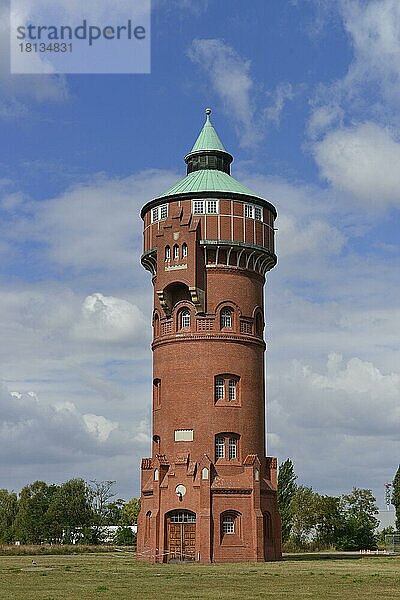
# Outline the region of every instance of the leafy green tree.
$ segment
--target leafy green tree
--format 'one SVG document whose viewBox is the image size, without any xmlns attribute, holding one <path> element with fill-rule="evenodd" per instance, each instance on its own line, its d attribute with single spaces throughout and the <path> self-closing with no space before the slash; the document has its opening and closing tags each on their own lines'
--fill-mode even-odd
<svg viewBox="0 0 400 600">
<path fill-rule="evenodd" d="M 370 549 L 376 548 L 376 539 L 375 530 L 379 523 L 375 516 L 379 512 L 376 504 L 376 500 L 371 490 L 367 489 L 353 488 L 351 494 L 341 496 L 341 503 L 344 516 L 342 531 L 339 537 L 337 544 L 338 549 L 347 550 Z"/>
<path fill-rule="evenodd" d="M 116 500 L 107 504 L 104 510 L 104 522 L 109 525 L 115 525 L 120 523 L 122 516 L 123 507 L 125 506 L 125 501 L 120 498 Z"/>
<path fill-rule="evenodd" d="M 394 505 L 396 513 L 396 525 L 397 531 L 400 531 L 400 464 L 395 475 L 393 482 L 392 503 Z"/>
<path fill-rule="evenodd" d="M 132 498 L 123 506 L 122 511 L 120 523 L 122 525 L 132 525 L 137 524 L 137 521 L 141 506 L 141 502 L 140 498 Z"/>
<path fill-rule="evenodd" d="M 18 508 L 17 494 L 4 489 L 0 489 L 0 543 L 10 543 L 14 540 L 13 531 L 13 527 Z"/>
<path fill-rule="evenodd" d="M 319 495 L 317 501 L 317 517 L 315 541 L 316 541 L 320 549 L 335 546 L 341 532 L 343 520 L 343 514 L 341 508 L 341 503 L 340 498 L 323 495 Z"/>
<path fill-rule="evenodd" d="M 45 542 L 51 538 L 51 529 L 48 516 L 48 511 L 52 498 L 57 491 L 58 487 L 54 485 L 49 485 L 42 481 L 36 481 L 22 489 L 19 496 L 18 509 L 14 524 L 14 531 L 15 539 L 19 540 L 23 543 L 28 543 L 37 544 Z"/>
<path fill-rule="evenodd" d="M 65 543 L 72 543 L 82 536 L 82 531 L 86 528 L 90 528 L 94 521 L 94 515 L 91 504 L 90 492 L 86 483 L 81 479 L 73 479 L 66 482 L 59 487 L 51 499 L 47 513 L 50 534 L 52 542 Z"/>
<path fill-rule="evenodd" d="M 320 503 L 320 496 L 313 491 L 311 487 L 298 486 L 293 496 L 290 504 L 292 524 L 291 536 L 295 544 L 300 548 L 304 548 L 315 533 L 318 523 Z"/>
<path fill-rule="evenodd" d="M 118 545 L 123 545 L 136 546 L 136 534 L 128 527 L 120 526 L 117 530 L 114 535 L 114 543 Z"/>
<path fill-rule="evenodd" d="M 284 544 L 289 538 L 292 527 L 292 512 L 291 503 L 297 488 L 296 481 L 297 477 L 294 472 L 294 467 L 291 460 L 287 458 L 279 467 L 278 475 L 277 496 L 278 507 L 282 522 L 282 540 Z"/>
</svg>

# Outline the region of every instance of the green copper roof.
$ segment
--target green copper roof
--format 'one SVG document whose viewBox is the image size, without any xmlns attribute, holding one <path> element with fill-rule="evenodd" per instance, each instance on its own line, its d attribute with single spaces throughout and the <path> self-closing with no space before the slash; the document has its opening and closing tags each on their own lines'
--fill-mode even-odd
<svg viewBox="0 0 400 600">
<path fill-rule="evenodd" d="M 179 181 L 158 198 L 188 193 L 199 192 L 227 192 L 257 197 L 259 196 L 225 172 L 216 170 L 203 169 L 192 172 L 188 175 Z"/>
<path fill-rule="evenodd" d="M 206 150 L 216 150 L 226 152 L 226 151 L 213 126 L 210 120 L 211 109 L 207 108 L 206 111 L 206 121 L 196 141 L 189 154 Z"/>
</svg>

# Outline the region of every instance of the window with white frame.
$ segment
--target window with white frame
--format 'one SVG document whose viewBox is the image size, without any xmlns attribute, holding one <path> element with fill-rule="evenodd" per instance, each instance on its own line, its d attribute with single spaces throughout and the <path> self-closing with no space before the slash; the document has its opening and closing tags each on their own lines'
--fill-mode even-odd
<svg viewBox="0 0 400 600">
<path fill-rule="evenodd" d="M 244 207 L 244 214 L 245 218 L 254 218 L 254 206 L 251 204 L 245 204 Z"/>
<path fill-rule="evenodd" d="M 168 205 L 166 204 L 159 206 L 160 210 L 159 211 L 160 216 L 160 220 L 163 220 L 167 218 L 168 212 Z"/>
<path fill-rule="evenodd" d="M 164 204 L 164 205 L 157 206 L 152 208 L 151 215 L 151 219 L 152 223 L 162 220 L 166 219 L 168 215 L 168 204 Z"/>
<path fill-rule="evenodd" d="M 236 400 L 236 392 L 237 380 L 233 379 L 229 379 L 228 382 L 228 397 L 229 401 L 233 401 Z"/>
<path fill-rule="evenodd" d="M 263 212 L 262 207 L 252 204 L 244 204 L 244 216 L 245 218 L 254 219 L 259 221 L 263 221 Z"/>
<path fill-rule="evenodd" d="M 179 247 L 178 245 L 174 245 L 173 248 L 173 259 L 175 260 L 179 259 Z"/>
<path fill-rule="evenodd" d="M 216 378 L 215 381 L 215 400 L 219 400 L 224 398 L 224 386 L 225 388 L 224 382 L 225 384 L 224 379 L 220 378 Z"/>
<path fill-rule="evenodd" d="M 188 253 L 188 248 L 186 243 L 183 243 L 182 248 L 182 258 L 186 258 Z"/>
<path fill-rule="evenodd" d="M 232 326 L 232 310 L 229 308 L 224 308 L 221 310 L 220 317 L 220 323 L 221 329 L 226 328 L 231 328 Z"/>
<path fill-rule="evenodd" d="M 238 450 L 239 438 L 238 434 L 232 433 L 221 433 L 216 435 L 215 440 L 215 460 L 226 459 L 230 461 L 237 459 L 239 454 Z"/>
<path fill-rule="evenodd" d="M 255 220 L 262 221 L 262 208 L 258 206 L 254 206 L 254 216 Z"/>
<path fill-rule="evenodd" d="M 217 460 L 225 457 L 225 438 L 222 436 L 216 436 L 215 441 L 215 459 Z"/>
<path fill-rule="evenodd" d="M 237 458 L 237 439 L 234 437 L 230 437 L 229 440 L 229 460 L 233 460 Z"/>
<path fill-rule="evenodd" d="M 169 261 L 171 257 L 171 252 L 170 247 L 168 244 L 165 248 L 165 261 Z"/>
<path fill-rule="evenodd" d="M 239 388 L 239 383 L 240 379 L 238 376 L 229 374 L 220 374 L 215 376 L 214 381 L 214 398 L 215 402 L 226 404 L 226 401 L 235 403 L 239 398 L 238 392 Z"/>
<path fill-rule="evenodd" d="M 222 533 L 225 534 L 234 534 L 235 532 L 235 517 L 232 515 L 224 515 L 222 518 Z"/>
<path fill-rule="evenodd" d="M 193 214 L 219 214 L 219 205 L 218 200 L 193 200 L 193 207 L 192 205 Z"/>
<path fill-rule="evenodd" d="M 180 328 L 182 329 L 186 329 L 190 328 L 190 313 L 189 309 L 183 309 L 180 313 Z"/>
</svg>

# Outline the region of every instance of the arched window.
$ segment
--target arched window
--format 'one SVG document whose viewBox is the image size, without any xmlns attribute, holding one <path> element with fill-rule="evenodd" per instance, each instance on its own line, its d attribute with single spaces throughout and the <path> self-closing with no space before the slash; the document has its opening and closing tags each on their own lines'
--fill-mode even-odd
<svg viewBox="0 0 400 600">
<path fill-rule="evenodd" d="M 157 313 L 155 313 L 153 321 L 154 333 L 154 337 L 158 337 L 160 333 L 160 322 L 159 317 Z"/>
<path fill-rule="evenodd" d="M 145 533 L 144 537 L 146 542 L 148 540 L 150 536 L 151 520 L 151 511 L 149 511 L 146 513 L 145 522 Z"/>
<path fill-rule="evenodd" d="M 220 433 L 215 436 L 215 460 L 223 459 L 231 461 L 235 461 L 239 455 L 239 436 L 234 433 Z"/>
<path fill-rule="evenodd" d="M 240 398 L 240 379 L 237 375 L 229 374 L 219 374 L 214 377 L 214 401 L 220 404 L 231 403 L 238 403 Z"/>
<path fill-rule="evenodd" d="M 227 541 L 227 538 L 224 537 L 232 535 L 241 536 L 241 531 L 240 522 L 241 514 L 238 512 L 233 510 L 229 510 L 221 513 L 221 520 L 220 524 L 221 528 L 221 535 L 222 541 Z"/>
<path fill-rule="evenodd" d="M 158 377 L 153 380 L 153 406 L 156 408 L 160 406 L 161 402 L 161 381 Z"/>
<path fill-rule="evenodd" d="M 171 257 L 171 252 L 170 247 L 168 244 L 165 248 L 165 261 L 169 261 Z"/>
<path fill-rule="evenodd" d="M 262 336 L 263 330 L 263 321 L 262 316 L 260 312 L 259 311 L 256 315 L 255 323 L 256 325 L 256 333 L 258 336 Z"/>
<path fill-rule="evenodd" d="M 186 258 L 188 253 L 188 248 L 186 243 L 183 243 L 182 248 L 182 258 Z"/>
<path fill-rule="evenodd" d="M 221 310 L 220 317 L 220 325 L 221 329 L 226 328 L 231 328 L 232 326 L 232 310 L 228 308 L 224 308 Z"/>
<path fill-rule="evenodd" d="M 179 322 L 180 320 L 180 329 L 186 329 L 190 328 L 190 310 L 186 308 L 183 308 L 180 313 L 180 317 Z"/>
<path fill-rule="evenodd" d="M 173 259 L 175 260 L 179 259 L 179 247 L 176 243 L 173 247 Z"/>
</svg>

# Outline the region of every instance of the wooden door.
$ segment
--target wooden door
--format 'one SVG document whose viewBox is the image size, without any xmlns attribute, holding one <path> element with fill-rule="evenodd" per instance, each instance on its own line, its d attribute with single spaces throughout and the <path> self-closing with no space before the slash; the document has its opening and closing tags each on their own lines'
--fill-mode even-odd
<svg viewBox="0 0 400 600">
<path fill-rule="evenodd" d="M 184 560 L 195 561 L 195 551 L 196 525 L 191 523 L 182 523 L 183 529 L 183 550 Z"/>
<path fill-rule="evenodd" d="M 195 547 L 196 525 L 192 523 L 174 523 L 168 522 L 168 561 L 195 561 Z"/>
</svg>

